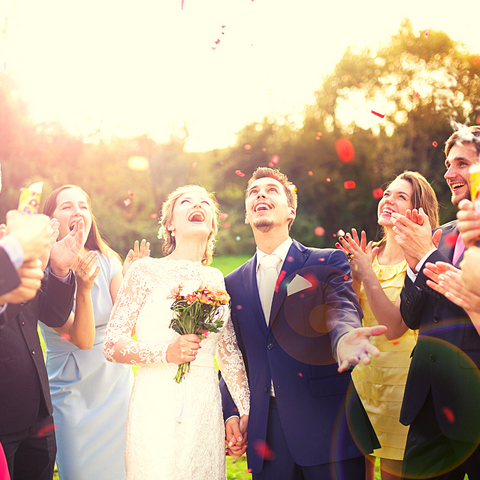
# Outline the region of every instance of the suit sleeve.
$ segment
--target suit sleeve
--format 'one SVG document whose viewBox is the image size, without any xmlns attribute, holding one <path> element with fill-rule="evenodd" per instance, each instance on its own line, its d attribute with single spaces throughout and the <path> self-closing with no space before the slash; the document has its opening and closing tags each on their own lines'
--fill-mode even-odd
<svg viewBox="0 0 480 480">
<path fill-rule="evenodd" d="M 2 247 L 0 247 L 0 296 L 3 295 L 16 288 L 20 285 L 20 279 L 14 266 L 9 257 Z"/>
</svg>

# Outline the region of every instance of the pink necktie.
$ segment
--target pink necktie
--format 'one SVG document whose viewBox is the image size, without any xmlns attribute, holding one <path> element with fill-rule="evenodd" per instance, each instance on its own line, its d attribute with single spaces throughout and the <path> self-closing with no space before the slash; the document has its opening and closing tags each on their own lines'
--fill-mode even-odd
<svg viewBox="0 0 480 480">
<path fill-rule="evenodd" d="M 459 234 L 457 238 L 457 239 L 454 251 L 453 259 L 452 261 L 453 265 L 456 265 L 459 259 L 463 253 L 465 249 L 465 246 L 461 238 L 461 234 Z"/>
</svg>

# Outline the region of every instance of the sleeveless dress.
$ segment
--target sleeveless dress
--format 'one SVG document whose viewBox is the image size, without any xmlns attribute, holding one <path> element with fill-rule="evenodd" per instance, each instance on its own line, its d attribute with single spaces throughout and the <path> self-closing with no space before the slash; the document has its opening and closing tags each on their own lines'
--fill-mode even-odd
<svg viewBox="0 0 480 480">
<path fill-rule="evenodd" d="M 143 258 L 131 266 L 122 285 L 109 322 L 104 347 L 105 356 L 110 360 L 140 364 L 136 376 L 129 406 L 125 458 L 128 480 L 226 480 L 225 447 L 225 432 L 217 374 L 214 365 L 214 356 L 217 350 L 217 360 L 240 414 L 249 414 L 249 392 L 243 361 L 229 317 L 229 307 L 223 306 L 220 312 L 224 323 L 219 333 L 210 333 L 201 343 L 201 348 L 186 377 L 178 384 L 173 380 L 179 365 L 166 363 L 166 349 L 179 335 L 169 327 L 173 313 L 170 308 L 174 300 L 168 297 L 172 289 L 180 284 L 198 286 L 201 280 L 212 286 L 224 289 L 224 278 L 219 270 L 186 260 Z M 137 341 L 130 339 L 134 329 L 137 337 Z"/>
<path fill-rule="evenodd" d="M 125 476 L 124 459 L 123 461 L 128 404 L 133 380 L 132 368 L 127 365 L 112 365 L 103 356 L 103 343 L 107 324 L 113 305 L 110 293 L 110 283 L 113 278 L 122 268 L 118 258 L 97 252 L 98 256 L 96 265 L 101 267 L 91 292 L 96 328 L 94 346 L 89 350 L 81 350 L 63 338 L 52 329 L 40 323 L 41 329 L 46 345 L 46 363 L 54 412 L 53 414 L 56 427 L 57 455 L 56 459 L 60 480 L 123 480 Z"/>
<path fill-rule="evenodd" d="M 408 330 L 403 336 L 393 341 L 388 340 L 384 335 L 370 338 L 371 342 L 380 350 L 380 357 L 373 357 L 369 365 L 359 364 L 353 369 L 352 378 L 355 386 L 374 428 L 376 434 L 381 445 L 380 449 L 374 450 L 373 455 L 378 457 L 395 460 L 402 460 L 407 438 L 408 428 L 399 422 L 400 412 L 409 368 L 411 360 L 410 355 L 416 343 L 416 332 Z M 384 292 L 394 304 L 403 287 L 406 271 L 406 260 L 399 264 L 390 266 L 380 265 L 375 257 L 372 266 Z M 359 301 L 364 314 L 363 325 L 367 327 L 378 325 L 369 305 L 364 289 L 362 284 Z"/>
</svg>

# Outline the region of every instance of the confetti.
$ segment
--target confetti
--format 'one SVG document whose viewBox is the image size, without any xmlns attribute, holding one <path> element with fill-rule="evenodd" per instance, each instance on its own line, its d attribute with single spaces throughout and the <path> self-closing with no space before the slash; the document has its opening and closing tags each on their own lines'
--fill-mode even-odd
<svg viewBox="0 0 480 480">
<path fill-rule="evenodd" d="M 236 308 L 237 310 L 241 310 L 243 308 L 242 305 L 237 305 Z"/>
<path fill-rule="evenodd" d="M 271 450 L 267 443 L 262 440 L 256 440 L 253 446 L 256 453 L 259 457 L 264 459 L 265 460 L 272 460 L 276 457 L 275 453 Z"/>
<path fill-rule="evenodd" d="M 314 233 L 315 235 L 320 237 L 324 235 L 325 233 L 325 229 L 323 227 L 319 226 L 317 226 L 316 228 L 315 226 Z"/>
<path fill-rule="evenodd" d="M 237 170 L 236 169 L 235 174 L 241 177 L 244 177 L 245 175 L 241 170 Z"/>
<path fill-rule="evenodd" d="M 315 134 L 319 137 L 321 137 L 323 135 L 322 132 L 318 132 Z"/>
<path fill-rule="evenodd" d="M 267 149 L 264 147 L 262 148 L 262 152 L 266 152 Z"/>
<path fill-rule="evenodd" d="M 372 191 L 373 196 L 375 199 L 379 199 L 383 197 L 383 189 L 379 188 L 377 188 Z"/>
<path fill-rule="evenodd" d="M 345 181 L 344 184 L 344 188 L 347 189 L 353 189 L 357 186 L 356 185 L 354 181 Z"/>
<path fill-rule="evenodd" d="M 302 372 L 299 372 L 298 375 L 299 377 L 303 377 L 303 376 Z"/>
<path fill-rule="evenodd" d="M 127 207 L 132 203 L 132 202 L 130 198 L 128 198 L 123 201 L 123 202 L 126 208 Z"/>
<path fill-rule="evenodd" d="M 455 421 L 455 416 L 451 409 L 450 409 L 447 407 L 443 407 L 442 410 L 442 412 L 445 416 L 446 417 L 448 422 L 450 423 L 454 423 Z"/>
<path fill-rule="evenodd" d="M 380 113 L 373 110 L 371 110 L 371 113 L 383 119 L 385 116 L 385 114 Z"/>
<path fill-rule="evenodd" d="M 317 141 L 321 139 L 321 137 L 320 136 L 316 136 L 315 139 L 316 141 L 317 139 Z"/>
<path fill-rule="evenodd" d="M 217 38 L 214 43 L 217 45 L 220 43 L 220 39 Z"/>
<path fill-rule="evenodd" d="M 448 246 L 455 246 L 457 241 L 457 234 L 447 234 L 444 238 L 444 243 Z"/>
<path fill-rule="evenodd" d="M 349 277 L 348 275 L 344 275 L 343 279 L 346 281 L 350 278 Z"/>
<path fill-rule="evenodd" d="M 327 177 L 326 180 L 326 182 L 331 182 L 331 179 Z"/>
<path fill-rule="evenodd" d="M 290 256 L 287 256 L 286 260 L 291 263 L 292 262 L 294 261 L 294 257 Z"/>
<path fill-rule="evenodd" d="M 158 218 L 158 215 L 154 213 L 150 215 L 150 218 L 154 219 Z"/>
<path fill-rule="evenodd" d="M 424 34 L 425 37 L 428 38 L 430 33 L 429 30 L 426 30 Z"/>
<path fill-rule="evenodd" d="M 199 162 L 194 161 L 191 165 L 192 169 L 195 169 L 197 167 L 198 163 Z"/>
<path fill-rule="evenodd" d="M 222 220 L 222 221 L 227 219 L 229 215 L 228 214 L 228 213 L 221 212 L 219 215 L 219 219 Z"/>
<path fill-rule="evenodd" d="M 339 237 L 343 237 L 345 236 L 345 232 L 341 229 L 337 231 L 336 235 Z"/>
<path fill-rule="evenodd" d="M 251 150 L 252 146 L 249 144 L 245 144 L 243 148 L 246 150 Z"/>
<path fill-rule="evenodd" d="M 231 225 L 231 223 L 229 222 L 225 222 L 222 226 L 223 229 L 228 229 Z"/>
<path fill-rule="evenodd" d="M 216 50 L 217 47 L 216 46 L 212 46 L 212 50 Z"/>
<path fill-rule="evenodd" d="M 313 171 L 308 171 L 308 175 L 311 176 L 313 176 Z"/>
<path fill-rule="evenodd" d="M 480 57 L 476 56 L 474 58 L 473 56 L 472 62 L 474 66 L 475 64 L 475 66 L 479 64 L 480 62 Z"/>
<path fill-rule="evenodd" d="M 392 340 L 392 344 L 395 345 L 397 345 L 401 342 L 398 340 Z"/>
<path fill-rule="evenodd" d="M 245 473 L 251 473 L 252 471 L 252 469 L 250 468 L 248 468 Z"/>
<path fill-rule="evenodd" d="M 238 235 L 236 238 L 236 241 L 240 241 L 241 239 L 240 235 L 239 237 Z"/>
<path fill-rule="evenodd" d="M 433 142 L 432 143 L 433 147 L 437 147 L 438 145 L 439 144 L 435 141 Z"/>
<path fill-rule="evenodd" d="M 135 195 L 136 194 L 131 191 L 129 189 L 128 192 L 127 192 L 130 197 L 133 198 Z"/>
<path fill-rule="evenodd" d="M 417 101 L 418 100 L 420 99 L 420 94 L 417 92 L 415 92 L 414 97 Z"/>
<path fill-rule="evenodd" d="M 339 159 L 344 163 L 351 163 L 355 158 L 355 151 L 352 142 L 347 138 L 342 137 L 336 140 L 335 145 L 335 149 L 337 153 Z"/>
<path fill-rule="evenodd" d="M 55 430 L 56 429 L 56 425 L 53 423 L 50 424 L 45 426 L 40 429 L 39 430 L 37 434 L 37 438 L 45 437 L 48 433 Z"/>
<path fill-rule="evenodd" d="M 269 163 L 269 166 L 272 167 L 273 167 L 279 163 L 280 157 L 277 155 L 273 155 Z"/>
</svg>

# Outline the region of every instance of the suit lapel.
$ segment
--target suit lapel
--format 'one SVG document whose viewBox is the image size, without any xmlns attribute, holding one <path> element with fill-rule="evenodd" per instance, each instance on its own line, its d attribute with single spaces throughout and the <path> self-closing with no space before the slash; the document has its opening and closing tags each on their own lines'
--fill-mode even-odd
<svg viewBox="0 0 480 480">
<path fill-rule="evenodd" d="M 442 228 L 442 234 L 438 248 L 440 252 L 444 254 L 449 260 L 453 259 L 454 252 L 457 239 L 459 233 L 457 229 L 457 221 L 448 224 Z M 463 258 L 463 253 L 459 259 L 459 263 Z"/>
<path fill-rule="evenodd" d="M 245 265 L 242 275 L 245 289 L 247 296 L 247 300 L 250 304 L 252 309 L 255 313 L 255 317 L 262 331 L 266 336 L 267 332 L 267 327 L 259 295 L 256 272 L 257 258 L 256 253 Z"/>
<path fill-rule="evenodd" d="M 272 306 L 270 315 L 269 328 L 271 328 L 286 297 L 288 284 L 287 279 L 296 272 L 300 270 L 304 264 L 308 256 L 305 252 L 306 249 L 300 244 L 294 240 L 288 252 L 286 259 L 283 264 L 277 283 L 272 302 Z"/>
</svg>

